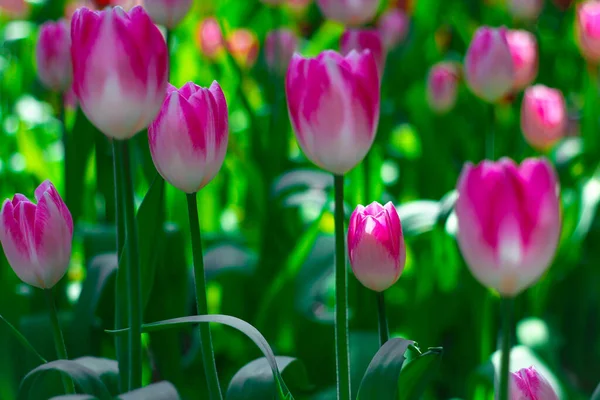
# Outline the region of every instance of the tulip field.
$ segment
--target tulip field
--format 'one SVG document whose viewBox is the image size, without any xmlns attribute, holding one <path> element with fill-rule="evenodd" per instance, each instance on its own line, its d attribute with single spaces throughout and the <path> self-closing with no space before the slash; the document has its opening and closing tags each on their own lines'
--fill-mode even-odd
<svg viewBox="0 0 600 400">
<path fill-rule="evenodd" d="M 243 400 L 600 400 L 600 55 L 600 0 L 0 0 L 0 400 L 89 400 Z"/>
</svg>

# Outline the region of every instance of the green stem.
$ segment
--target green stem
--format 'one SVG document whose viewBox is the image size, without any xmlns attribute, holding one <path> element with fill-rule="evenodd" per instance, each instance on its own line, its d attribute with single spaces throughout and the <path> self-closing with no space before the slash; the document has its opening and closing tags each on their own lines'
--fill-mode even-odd
<svg viewBox="0 0 600 400">
<path fill-rule="evenodd" d="M 192 248 L 197 307 L 198 315 L 208 315 L 206 284 L 201 237 L 200 232 L 196 193 L 187 194 L 187 198 Z M 222 399 L 222 395 L 217 372 L 209 324 L 200 324 L 199 328 L 200 332 L 202 358 L 210 397 L 213 400 Z"/>
<path fill-rule="evenodd" d="M 350 380 L 349 349 L 347 305 L 347 276 L 345 247 L 344 240 L 345 236 L 344 223 L 344 175 L 334 175 L 335 207 L 335 294 L 336 298 L 335 309 L 335 337 L 336 353 L 337 375 L 337 386 L 338 400 L 349 400 L 351 391 Z"/>
<path fill-rule="evenodd" d="M 53 333 L 57 355 L 59 359 L 68 360 L 67 352 L 62 332 L 59 323 L 58 316 L 52 291 L 52 289 L 44 289 L 44 291 L 48 305 L 50 317 L 52 325 Z M 68 376 L 62 375 L 62 379 L 66 394 L 74 394 L 76 393 L 73 381 Z"/>
<path fill-rule="evenodd" d="M 61 92 L 58 96 L 58 118 L 61 125 L 61 139 L 63 147 L 63 185 L 66 197 L 69 198 L 70 194 L 66 193 L 70 189 L 67 185 L 67 177 L 69 172 L 69 168 L 70 162 L 68 151 L 68 140 L 65 117 L 65 104 L 64 106 L 65 97 Z"/>
<path fill-rule="evenodd" d="M 490 120 L 489 118 L 490 125 L 488 128 L 486 138 L 485 158 L 489 160 L 494 160 L 495 154 L 495 132 L 496 128 L 495 125 L 496 121 L 495 114 L 495 104 L 489 104 L 490 116 Z"/>
<path fill-rule="evenodd" d="M 502 348 L 501 353 L 500 379 L 499 396 L 499 400 L 508 400 L 509 380 L 509 370 L 510 358 L 512 326 L 513 324 L 514 300 L 512 297 L 502 297 L 501 299 L 502 311 L 502 340 L 501 344 Z"/>
<path fill-rule="evenodd" d="M 385 308 L 385 304 L 384 291 L 377 293 L 378 313 L 378 323 L 380 343 L 380 347 L 384 345 L 389 339 L 389 332 L 388 325 Z"/>
</svg>

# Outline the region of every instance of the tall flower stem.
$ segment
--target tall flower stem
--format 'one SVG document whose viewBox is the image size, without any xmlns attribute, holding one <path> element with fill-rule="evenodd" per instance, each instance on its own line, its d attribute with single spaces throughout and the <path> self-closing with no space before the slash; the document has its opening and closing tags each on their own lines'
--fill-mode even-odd
<svg viewBox="0 0 600 400">
<path fill-rule="evenodd" d="M 513 326 L 514 300 L 512 297 L 502 297 L 501 301 L 502 325 L 501 354 L 500 377 L 499 400 L 508 400 L 510 352 L 511 348 L 511 337 Z"/>
<path fill-rule="evenodd" d="M 346 260 L 344 240 L 345 237 L 344 232 L 344 175 L 334 175 L 335 207 L 335 294 L 336 298 L 335 309 L 335 337 L 336 353 L 337 375 L 337 386 L 338 400 L 349 400 L 351 391 L 350 380 L 349 349 L 348 327 L 347 304 L 347 277 Z"/>
<path fill-rule="evenodd" d="M 380 347 L 384 345 L 389 339 L 389 332 L 388 325 L 385 308 L 385 304 L 384 291 L 377 293 L 378 313 L 378 323 L 380 343 Z"/>
<path fill-rule="evenodd" d="M 58 118 L 61 125 L 61 139 L 63 147 L 63 186 L 65 189 L 65 193 L 69 189 L 67 185 L 67 177 L 69 170 L 70 158 L 68 152 L 68 140 L 66 124 L 65 111 L 65 97 L 63 93 L 57 95 L 58 101 L 57 108 L 58 106 Z M 65 196 L 69 197 L 70 193 Z"/>
<path fill-rule="evenodd" d="M 58 358 L 66 360 L 68 359 L 67 352 L 62 332 L 60 326 L 56 307 L 52 291 L 52 289 L 44 289 L 44 291 L 48 305 L 49 311 L 53 332 L 55 346 Z M 62 375 L 63 384 L 67 394 L 76 394 L 73 381 L 69 377 Z"/>
<path fill-rule="evenodd" d="M 187 198 L 192 248 L 197 308 L 198 315 L 208 315 L 206 284 L 201 237 L 200 232 L 196 193 L 187 194 Z M 202 359 L 210 397 L 211 400 L 218 400 L 222 399 L 222 395 L 217 372 L 209 324 L 200 324 L 199 328 L 200 332 Z"/>
<path fill-rule="evenodd" d="M 495 125 L 496 121 L 495 112 L 495 104 L 491 103 L 489 106 L 489 120 L 490 124 L 487 130 L 485 148 L 485 158 L 489 160 L 494 160 L 495 156 L 495 132 L 496 128 Z"/>
</svg>

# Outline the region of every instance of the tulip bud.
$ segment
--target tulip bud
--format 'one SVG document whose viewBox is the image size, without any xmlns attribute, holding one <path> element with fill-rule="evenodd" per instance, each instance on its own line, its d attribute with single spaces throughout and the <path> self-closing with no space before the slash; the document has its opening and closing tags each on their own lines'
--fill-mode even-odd
<svg viewBox="0 0 600 400">
<path fill-rule="evenodd" d="M 539 372 L 532 366 L 528 368 L 524 368 L 516 372 L 511 373 L 510 378 L 510 400 L 558 400 L 558 397 L 551 385 Z"/>
<path fill-rule="evenodd" d="M 600 2 L 596 1 L 588 1 L 578 5 L 577 10 L 577 19 L 576 23 L 577 41 L 581 52 L 584 58 L 591 62 L 600 62 Z"/>
<path fill-rule="evenodd" d="M 62 92 L 68 89 L 73 79 L 73 74 L 70 50 L 71 43 L 70 30 L 65 21 L 61 21 L 55 22 L 47 22 L 41 25 L 39 36 L 36 48 L 36 59 L 38 74 L 41 82 L 49 89 Z"/>
<path fill-rule="evenodd" d="M 506 34 L 506 38 L 510 49 L 515 73 L 513 85 L 513 90 L 520 90 L 531 84 L 536 78 L 538 70 L 538 57 L 537 42 L 535 36 L 528 31 L 520 30 L 509 30 Z"/>
<path fill-rule="evenodd" d="M 16 194 L 12 200 L 6 199 L 3 204 L 0 213 L 0 241 L 7 259 L 13 270 L 22 281 L 30 285 L 44 289 L 50 289 L 64 276 L 70 261 L 73 232 L 73 224 L 71 214 L 58 193 L 50 181 L 44 181 L 35 191 L 35 197 L 38 204 L 34 204 L 21 194 Z"/>
<path fill-rule="evenodd" d="M 207 89 L 189 82 L 179 90 L 170 84 L 167 89 L 167 94 L 162 107 L 155 121 L 153 121 L 148 130 L 149 144 L 155 167 L 164 179 L 177 188 L 187 193 L 195 193 L 209 183 L 216 175 L 223 164 L 228 142 L 228 114 L 226 100 L 219 85 L 216 81 Z"/>
<path fill-rule="evenodd" d="M 533 147 L 539 150 L 546 150 L 550 148 L 565 135 L 568 123 L 568 119 L 565 101 L 563 96 L 560 90 L 549 88 L 543 85 L 536 85 L 526 89 L 521 107 L 521 127 L 526 140 Z"/>
<path fill-rule="evenodd" d="M 173 29 L 183 20 L 191 8 L 192 4 L 192 0 L 144 0 L 143 4 L 148 14 L 156 24 L 164 25 L 168 29 Z"/>
<path fill-rule="evenodd" d="M 282 73 L 286 71 L 289 65 L 291 59 L 298 46 L 298 40 L 294 32 L 288 29 L 277 29 L 269 32 L 265 40 L 265 57 L 268 67 L 272 70 Z"/>
<path fill-rule="evenodd" d="M 203 20 L 199 25 L 198 35 L 201 52 L 211 60 L 216 58 L 219 53 L 224 47 L 225 42 L 218 21 L 214 18 L 210 17 Z"/>
<path fill-rule="evenodd" d="M 83 8 L 77 10 L 73 17 L 71 28 L 72 45 L 71 50 L 74 74 L 74 89 L 79 99 L 82 109 L 90 121 L 104 134 L 114 139 L 128 139 L 147 126 L 156 116 L 164 99 L 168 75 L 168 55 L 165 41 L 161 33 L 153 23 L 142 7 L 137 6 L 127 13 L 119 7 L 96 12 Z"/>
<path fill-rule="evenodd" d="M 378 292 L 384 291 L 397 281 L 404 269 L 406 256 L 406 251 L 400 219 L 394 206 L 390 201 L 384 206 L 374 201 L 366 208 L 360 205 L 356 208 L 350 218 L 347 240 L 350 263 L 355 276 L 365 287 Z"/>
<path fill-rule="evenodd" d="M 226 44 L 227 48 L 231 55 L 237 62 L 240 65 L 246 68 L 250 68 L 255 64 L 259 51 L 259 42 L 256 36 L 251 30 L 241 28 L 243 29 L 237 29 L 233 31 L 227 40 Z"/>
<path fill-rule="evenodd" d="M 353 50 L 360 52 L 364 50 L 370 50 L 375 59 L 380 79 L 382 78 L 385 65 L 386 55 L 381 35 L 378 30 L 372 29 L 347 29 L 342 35 L 340 39 L 340 50 L 343 55 L 347 55 Z"/>
<path fill-rule="evenodd" d="M 348 25 L 355 26 L 364 24 L 372 20 L 376 13 L 379 4 L 379 0 L 317 0 L 317 4 L 325 17 L 331 20 Z"/>
<path fill-rule="evenodd" d="M 377 27 L 381 34 L 385 46 L 388 50 L 394 48 L 404 41 L 409 31 L 410 21 L 408 15 L 399 9 L 390 9 L 382 14 L 377 23 Z"/>
<path fill-rule="evenodd" d="M 493 103 L 509 93 L 514 81 L 514 69 L 511 54 L 506 37 L 506 28 L 497 28 L 481 27 L 476 32 L 468 49 L 465 60 L 465 78 L 468 85 L 474 94 L 486 101 Z"/>
<path fill-rule="evenodd" d="M 471 272 L 484 286 L 494 288 L 503 296 L 515 296 L 537 281 L 549 266 L 554 256 L 561 230 L 557 177 L 551 164 L 546 159 L 526 159 L 519 167 L 510 159 L 504 158 L 497 162 L 485 161 L 475 166 L 469 163 L 464 166 L 460 176 L 457 189 L 459 195 L 455 207 L 458 226 L 457 238 L 460 249 Z"/>
<path fill-rule="evenodd" d="M 366 155 L 374 140 L 379 118 L 380 101 L 379 80 L 375 59 L 367 49 L 361 53 L 353 51 L 345 57 L 328 49 L 315 58 L 306 59 L 296 54 L 292 58 L 286 77 L 286 93 L 290 118 L 299 144 L 308 158 L 319 167 L 335 174 L 344 174 L 359 164 Z"/>
<path fill-rule="evenodd" d="M 508 0 L 508 9 L 511 14 L 517 19 L 524 20 L 534 20 L 538 18 L 542 10 L 543 4 L 543 0 Z"/>
<path fill-rule="evenodd" d="M 450 110 L 456 102 L 458 86 L 458 72 L 457 68 L 453 63 L 447 62 L 440 62 L 432 67 L 429 72 L 427 83 L 427 100 L 431 109 L 439 113 L 444 113 Z"/>
</svg>

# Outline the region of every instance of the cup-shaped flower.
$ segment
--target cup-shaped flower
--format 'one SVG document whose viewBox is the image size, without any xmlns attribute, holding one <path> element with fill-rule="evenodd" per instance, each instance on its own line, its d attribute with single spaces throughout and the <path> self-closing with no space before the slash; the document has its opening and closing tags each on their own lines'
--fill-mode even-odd
<svg viewBox="0 0 600 400">
<path fill-rule="evenodd" d="M 289 65 L 291 59 L 298 47 L 298 39 L 295 33 L 289 29 L 283 28 L 281 29 L 273 30 L 268 33 L 265 42 L 265 59 L 268 67 L 273 71 L 281 73 L 285 73 Z"/>
<path fill-rule="evenodd" d="M 537 281 L 550 265 L 557 246 L 561 228 L 557 178 L 554 169 L 547 160 L 531 158 L 523 161 L 519 167 L 511 159 L 504 158 L 497 162 L 484 161 L 475 166 L 469 163 L 464 166 L 459 179 L 457 190 L 459 195 L 455 207 L 458 224 L 458 243 L 464 258 L 471 272 L 484 286 L 496 289 L 503 296 L 515 296 Z"/>
<path fill-rule="evenodd" d="M 428 75 L 427 86 L 427 100 L 429 105 L 432 110 L 438 113 L 444 113 L 452 109 L 456 102 L 458 89 L 458 80 L 459 74 L 457 66 L 453 63 L 449 62 L 440 62 L 431 67 Z"/>
<path fill-rule="evenodd" d="M 378 292 L 384 291 L 397 281 L 404 269 L 406 256 L 406 251 L 400 219 L 394 205 L 389 201 L 384 207 L 376 201 L 365 207 L 361 205 L 357 206 L 350 218 L 347 240 L 350 263 L 355 276 L 365 287 Z"/>
<path fill-rule="evenodd" d="M 209 17 L 200 22 L 198 29 L 198 39 L 201 52 L 208 58 L 212 60 L 216 59 L 219 54 L 225 47 L 225 41 L 223 37 L 219 23 L 214 17 Z"/>
<path fill-rule="evenodd" d="M 247 29 L 241 28 L 233 31 L 227 39 L 226 46 L 231 55 L 239 65 L 246 68 L 250 68 L 255 64 L 259 51 L 259 42 L 254 32 Z"/>
<path fill-rule="evenodd" d="M 488 102 L 496 102 L 504 96 L 509 93 L 513 85 L 515 73 L 511 54 L 506 37 L 506 28 L 499 28 L 481 27 L 476 31 L 467 51 L 464 66 L 465 78 L 468 85 L 475 95 Z"/>
<path fill-rule="evenodd" d="M 71 44 L 70 29 L 64 19 L 56 22 L 48 21 L 41 25 L 38 40 L 36 47 L 36 60 L 38 75 L 41 82 L 49 89 L 62 92 L 67 90 L 72 82 L 73 74 L 70 50 Z"/>
<path fill-rule="evenodd" d="M 380 101 L 379 78 L 375 59 L 368 49 L 360 53 L 352 51 L 345 57 L 328 49 L 315 58 L 304 58 L 295 53 L 292 59 L 286 77 L 286 93 L 290 118 L 299 144 L 310 161 L 327 171 L 337 174 L 343 174 L 351 170 L 365 157 L 373 143 L 379 119 Z"/>
<path fill-rule="evenodd" d="M 154 22 L 158 24 L 163 25 L 168 29 L 173 29 L 181 22 L 190 10 L 193 2 L 192 0 L 144 0 L 143 6 Z"/>
<path fill-rule="evenodd" d="M 164 103 L 156 119 L 149 127 L 148 132 L 149 144 L 153 161 L 158 171 L 164 179 L 177 188 L 187 193 L 195 193 L 209 183 L 216 175 L 223 164 L 228 142 L 228 115 L 226 99 L 218 83 L 215 80 L 209 88 L 203 88 L 191 82 L 186 83 L 180 90 L 169 84 Z"/>
<path fill-rule="evenodd" d="M 410 24 L 410 19 L 406 13 L 399 9 L 391 8 L 380 16 L 377 22 L 377 28 L 381 33 L 385 47 L 389 50 L 394 48 L 405 40 L 409 30 Z"/>
<path fill-rule="evenodd" d="M 581 53 L 589 62 L 600 62 L 600 2 L 592 0 L 586 2 L 582 3 L 577 6 L 576 28 L 577 40 Z"/>
<path fill-rule="evenodd" d="M 329 19 L 346 25 L 355 26 L 361 25 L 372 20 L 376 13 L 379 4 L 379 0 L 317 0 L 317 4 L 324 16 Z"/>
<path fill-rule="evenodd" d="M 383 77 L 386 58 L 386 50 L 384 47 L 382 36 L 378 29 L 346 29 L 340 39 L 340 49 L 342 54 L 347 55 L 353 50 L 360 52 L 364 50 L 370 50 L 376 61 L 380 79 Z"/>
<path fill-rule="evenodd" d="M 12 200 L 6 199 L 3 204 L 0 213 L 0 241 L 7 259 L 13 270 L 22 281 L 30 285 L 44 289 L 52 288 L 64 275 L 70 262 L 73 233 L 73 221 L 69 211 L 59 194 L 50 181 L 44 181 L 35 191 L 36 204 L 32 203 L 28 198 L 21 194 L 16 194 Z"/>
<path fill-rule="evenodd" d="M 121 7 L 109 8 L 103 11 L 91 11 L 86 8 L 78 9 L 72 18 L 71 29 L 72 44 L 71 49 L 74 74 L 74 89 L 79 99 L 82 109 L 90 121 L 104 134 L 114 139 L 128 139 L 147 126 L 156 116 L 164 99 L 168 76 L 168 55 L 165 41 L 161 33 L 141 6 L 137 6 L 127 13 Z"/>
<path fill-rule="evenodd" d="M 520 90 L 531 84 L 536 78 L 538 71 L 538 48 L 535 36 L 529 32 L 524 30 L 509 30 L 506 34 L 506 38 L 509 46 L 514 68 L 514 75 L 513 90 Z"/>
<path fill-rule="evenodd" d="M 522 20 L 529 21 L 534 20 L 538 18 L 542 10 L 543 6 L 543 0 L 508 0 L 507 4 L 509 12 L 517 19 Z"/>
<path fill-rule="evenodd" d="M 521 107 L 521 128 L 525 138 L 530 145 L 539 150 L 546 150 L 550 148 L 567 133 L 568 118 L 565 100 L 561 91 L 538 84 L 525 90 L 524 96 Z"/>
<path fill-rule="evenodd" d="M 522 369 L 516 372 L 511 373 L 510 378 L 510 400 L 558 400 L 558 396 L 548 381 L 532 366 L 531 367 Z"/>
</svg>

